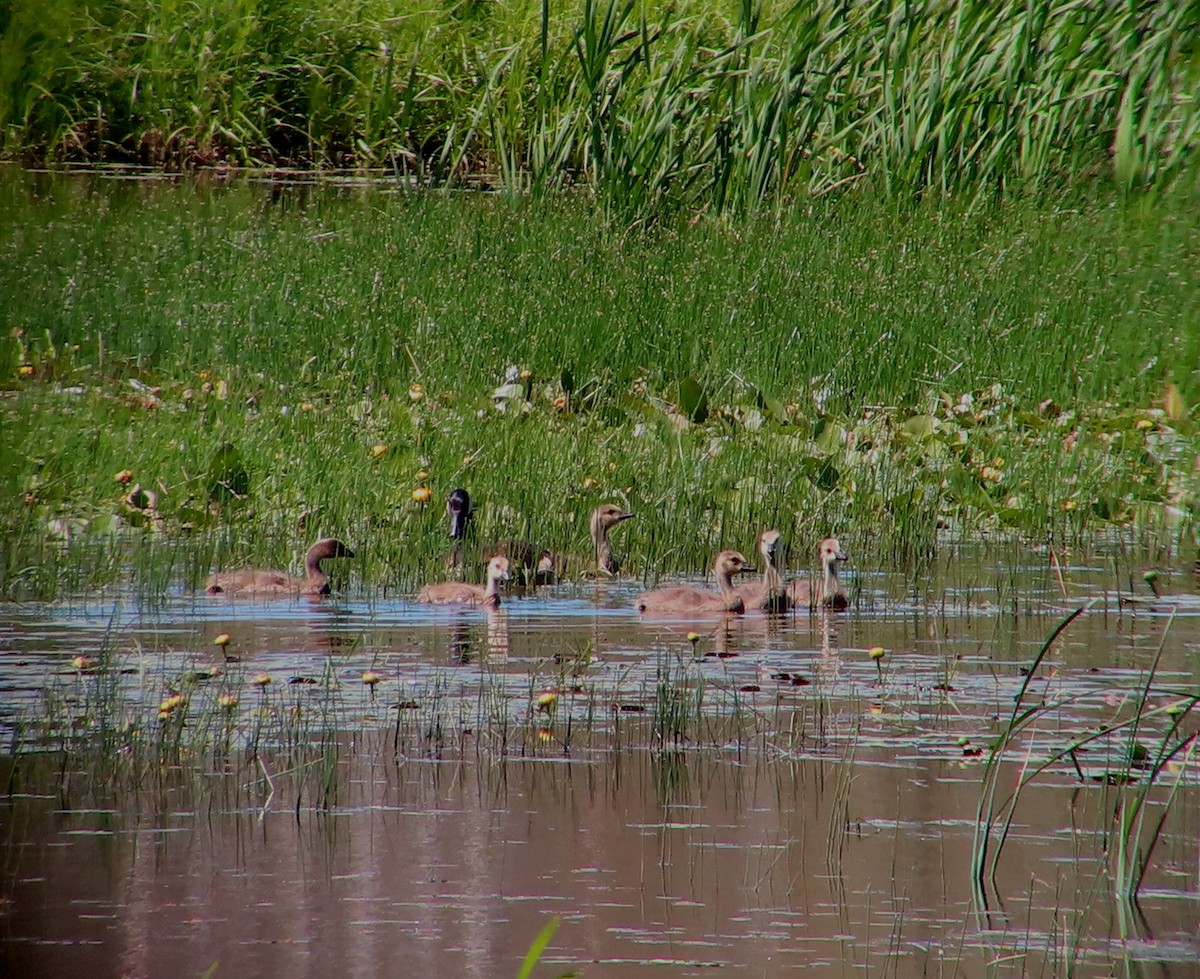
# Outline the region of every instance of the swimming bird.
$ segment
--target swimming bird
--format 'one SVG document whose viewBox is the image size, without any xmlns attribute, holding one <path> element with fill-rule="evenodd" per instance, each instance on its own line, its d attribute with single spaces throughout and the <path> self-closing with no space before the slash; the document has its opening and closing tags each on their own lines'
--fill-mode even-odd
<svg viewBox="0 0 1200 979">
<path fill-rule="evenodd" d="M 417 597 L 416 602 L 428 604 L 472 604 L 495 608 L 501 604 L 499 591 L 500 585 L 507 582 L 510 576 L 510 562 L 505 556 L 497 556 L 489 559 L 486 585 L 476 585 L 460 582 L 445 582 L 428 584 L 422 588 Z"/>
<path fill-rule="evenodd" d="M 834 537 L 827 537 L 818 544 L 818 560 L 821 576 L 815 587 L 815 591 L 808 580 L 793 581 L 788 587 L 788 596 L 793 606 L 821 606 L 837 609 L 846 609 L 849 604 L 847 596 L 839 581 L 837 567 L 840 562 L 847 560 L 847 555 L 842 551 L 839 541 Z"/>
<path fill-rule="evenodd" d="M 305 577 L 299 577 L 277 570 L 246 569 L 212 574 L 206 582 L 207 593 L 237 596 L 324 595 L 330 592 L 329 577 L 321 567 L 321 561 L 332 558 L 355 557 L 354 552 L 338 539 L 324 537 L 312 545 L 305 554 Z"/>
<path fill-rule="evenodd" d="M 738 586 L 736 590 L 742 596 L 746 611 L 758 609 L 774 612 L 785 612 L 791 606 L 791 597 L 786 586 L 779 564 L 779 552 L 781 548 L 782 536 L 778 530 L 768 529 L 759 536 L 758 550 L 764 562 L 762 581 L 746 583 Z"/>
<path fill-rule="evenodd" d="M 632 512 L 625 511 L 613 504 L 602 504 L 593 511 L 590 520 L 590 533 L 595 549 L 598 572 L 614 576 L 620 569 L 620 564 L 613 555 L 608 539 L 608 530 L 620 523 L 635 516 Z"/>
<path fill-rule="evenodd" d="M 641 593 L 637 598 L 636 605 L 639 611 L 662 612 L 712 613 L 729 612 L 742 613 L 745 607 L 743 598 L 732 585 L 733 576 L 742 573 L 752 573 L 755 569 L 747 563 L 743 555 L 736 551 L 721 551 L 715 557 L 712 567 L 718 586 L 718 593 L 703 587 L 686 585 L 661 588 Z"/>
</svg>

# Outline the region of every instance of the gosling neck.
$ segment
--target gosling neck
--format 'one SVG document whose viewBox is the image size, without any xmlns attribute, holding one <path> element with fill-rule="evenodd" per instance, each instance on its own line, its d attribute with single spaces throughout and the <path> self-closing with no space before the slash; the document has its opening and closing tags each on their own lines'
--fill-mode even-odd
<svg viewBox="0 0 1200 979">
<path fill-rule="evenodd" d="M 717 584 L 721 595 L 724 600 L 724 611 L 739 612 L 744 611 L 744 602 L 742 597 L 735 589 L 733 583 L 733 572 L 723 569 L 716 572 Z"/>
<path fill-rule="evenodd" d="M 824 565 L 824 569 L 822 581 L 822 598 L 828 598 L 836 594 L 840 591 L 840 584 L 838 576 L 836 559 L 827 561 Z"/>
<path fill-rule="evenodd" d="M 501 580 L 499 576 L 489 575 L 481 604 L 491 607 L 499 607 L 501 603 L 499 590 Z"/>
<path fill-rule="evenodd" d="M 764 555 L 765 561 L 763 577 L 764 591 L 764 606 L 770 610 L 777 610 L 786 605 L 786 585 L 778 564 L 778 559 L 776 553 L 772 552 Z"/>
<path fill-rule="evenodd" d="M 310 549 L 306 554 L 305 562 L 306 580 L 305 589 L 321 593 L 329 592 L 329 577 L 321 567 L 322 556 Z"/>
<path fill-rule="evenodd" d="M 596 524 L 592 530 L 592 535 L 596 554 L 597 566 L 599 570 L 608 574 L 616 574 L 618 566 L 607 538 L 607 529 L 601 524 Z"/>
</svg>

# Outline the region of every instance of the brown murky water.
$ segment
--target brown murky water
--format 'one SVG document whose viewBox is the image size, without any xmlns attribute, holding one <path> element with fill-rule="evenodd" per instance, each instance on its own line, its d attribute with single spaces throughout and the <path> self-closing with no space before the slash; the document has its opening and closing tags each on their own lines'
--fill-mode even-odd
<svg viewBox="0 0 1200 979">
<path fill-rule="evenodd" d="M 1191 715 L 1170 738 L 1182 747 L 1146 792 L 1147 770 L 1176 717 L 1164 710 L 1123 728 L 1153 665 L 1153 707 L 1196 697 L 1200 601 L 1122 608 L 1097 569 L 1068 568 L 1069 601 L 1035 554 L 1026 568 L 980 569 L 919 593 L 898 578 L 864 578 L 858 606 L 843 614 L 697 623 L 641 620 L 628 609 L 635 585 L 562 587 L 493 612 L 430 609 L 401 602 L 230 603 L 180 597 L 150 610 L 115 602 L 0 609 L 0 722 L 11 748 L 3 765 L 1 964 L 9 975 L 175 976 L 288 974 L 514 976 L 532 939 L 553 915 L 562 921 L 536 973 L 617 977 L 803 973 L 833 976 L 1200 975 L 1200 774 Z M 1078 751 L 1055 759 L 1023 788 L 992 878 L 973 888 L 972 854 L 987 751 L 1010 717 L 1030 664 L 1057 623 L 1090 596 L 1099 602 L 1066 630 L 1029 683 L 1023 704 L 1041 708 L 999 770 L 998 799 L 1063 746 L 1096 736 Z M 1144 796 L 1143 846 L 1163 819 L 1137 902 L 1120 899 L 1122 824 Z M 177 689 L 190 701 L 160 722 L 161 699 Z M 888 650 L 878 665 L 865 650 L 878 644 Z M 1130 765 L 1133 740 L 1149 752 Z M 79 747 L 107 739 L 108 754 Z"/>
</svg>

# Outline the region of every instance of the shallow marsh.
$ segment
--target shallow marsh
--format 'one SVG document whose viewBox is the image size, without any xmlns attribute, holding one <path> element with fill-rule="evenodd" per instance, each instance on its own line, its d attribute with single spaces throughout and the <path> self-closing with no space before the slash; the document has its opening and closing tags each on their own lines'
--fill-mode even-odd
<svg viewBox="0 0 1200 979">
<path fill-rule="evenodd" d="M 1023 598 L 1017 611 L 992 587 L 997 572 L 973 550 L 953 549 L 929 584 L 938 604 L 891 575 L 861 574 L 856 605 L 845 613 L 747 618 L 719 625 L 645 620 L 630 610 L 635 583 L 556 587 L 493 612 L 423 608 L 401 600 L 248 603 L 178 597 L 164 603 L 84 602 L 6 610 L 0 630 L 6 780 L 7 958 L 24 975 L 52 975 L 86 960 L 108 975 L 238 974 L 348 967 L 352 975 L 404 970 L 417 960 L 429 974 L 514 975 L 521 953 L 551 914 L 563 919 L 542 966 L 622 976 L 703 974 L 714 966 L 837 976 L 852 967 L 892 974 L 1098 975 L 1189 975 L 1194 968 L 1200 779 L 1193 750 L 1184 750 L 1147 785 L 1160 738 L 1177 745 L 1192 733 L 1200 602 L 1187 593 L 1174 604 L 1120 605 L 1103 557 L 1067 565 L 1072 597 L 1064 601 L 1042 551 L 1004 574 Z M 971 869 L 984 769 L 1049 629 L 1089 597 L 1098 600 L 1048 652 L 1026 696 L 1043 714 L 998 763 L 1007 793 L 1030 768 L 1083 738 L 1095 738 L 1024 786 L 994 870 L 975 887 Z M 1137 901 L 1119 897 L 1120 811 L 1141 794 L 1161 827 Z M 1172 732 L 1167 703 L 1185 704 L 1183 728 Z M 188 700 L 163 714 L 163 699 L 180 691 Z M 1138 731 L 1125 726 L 1140 708 L 1147 716 Z"/>
<path fill-rule="evenodd" d="M 9 748 L 0 763 L 1 964 L 20 976 L 324 973 L 508 976 L 550 916 L 563 919 L 537 974 L 776 974 L 1194 976 L 1200 802 L 1195 740 L 1200 603 L 1195 593 L 1197 281 L 1199 226 L 1179 201 L 900 210 L 867 200 L 858 212 L 817 206 L 781 222 L 711 222 L 629 231 L 574 200 L 546 208 L 496 197 L 410 196 L 328 182 L 234 181 L 232 186 L 8 172 L 1 180 L 0 288 L 22 300 L 0 306 L 0 729 Z M 702 569 L 717 546 L 749 546 L 765 524 L 780 526 L 800 570 L 817 538 L 833 530 L 850 554 L 848 611 L 700 622 L 638 618 L 630 605 L 644 584 Z M 479 501 L 479 540 L 528 535 L 572 558 L 566 581 L 488 613 L 413 605 L 418 582 L 445 574 L 444 494 L 460 484 Z M 334 568 L 334 598 L 310 602 L 213 601 L 195 590 L 213 567 L 288 566 L 322 533 L 345 538 L 359 556 Z M 586 514 L 605 499 L 638 513 L 614 535 L 625 577 L 587 581 Z"/>
</svg>

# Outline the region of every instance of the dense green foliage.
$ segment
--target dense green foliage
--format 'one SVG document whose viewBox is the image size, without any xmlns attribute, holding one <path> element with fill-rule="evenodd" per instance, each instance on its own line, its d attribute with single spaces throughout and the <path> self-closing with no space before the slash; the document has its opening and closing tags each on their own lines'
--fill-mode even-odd
<svg viewBox="0 0 1200 979">
<path fill-rule="evenodd" d="M 5 152 L 58 160 L 119 160 L 177 164 L 218 162 L 385 167 L 412 180 L 447 184 L 479 179 L 515 191 L 546 191 L 583 183 L 626 212 L 653 213 L 667 205 L 724 210 L 865 183 L 901 194 L 933 187 L 986 195 L 1103 173 L 1123 189 L 1160 184 L 1183 169 L 1200 133 L 1200 1 L 1007 4 L 942 0 L 817 0 L 813 3 L 628 0 L 503 0 L 429 6 L 405 0 L 222 0 L 215 2 L 144 0 L 0 0 L 0 127 Z"/>
<path fill-rule="evenodd" d="M 138 562 L 155 588 L 182 577 L 194 584 L 215 560 L 282 562 L 319 532 L 339 535 L 364 552 L 366 582 L 407 587 L 436 568 L 446 548 L 441 500 L 458 484 L 478 497 L 482 537 L 523 536 L 587 557 L 586 514 L 602 499 L 628 503 L 640 518 L 621 528 L 618 549 L 642 572 L 703 567 L 718 544 L 749 550 L 760 527 L 777 524 L 793 542 L 795 564 L 809 563 L 808 544 L 833 529 L 865 568 L 913 559 L 927 550 L 942 524 L 958 537 L 998 529 L 1041 538 L 1114 527 L 1190 528 L 1200 500 L 1192 406 L 1200 401 L 1200 283 L 1200 220 L 1179 201 L 1115 207 L 958 209 L 821 206 L 783 221 L 702 222 L 633 233 L 575 201 L 521 204 L 490 195 L 402 195 L 246 184 L 232 187 L 11 175 L 0 203 L 0 292 L 17 298 L 0 312 L 0 590 L 56 591 L 114 572 L 135 546 L 171 556 L 167 563 Z M 425 485 L 433 495 L 425 505 L 410 496 Z M 132 488 L 157 495 L 150 509 Z"/>
</svg>

